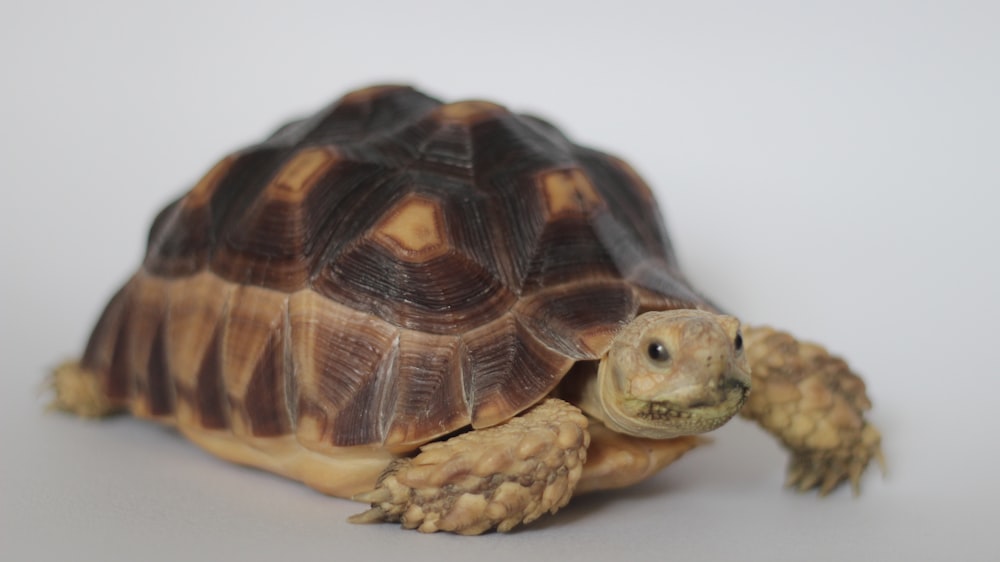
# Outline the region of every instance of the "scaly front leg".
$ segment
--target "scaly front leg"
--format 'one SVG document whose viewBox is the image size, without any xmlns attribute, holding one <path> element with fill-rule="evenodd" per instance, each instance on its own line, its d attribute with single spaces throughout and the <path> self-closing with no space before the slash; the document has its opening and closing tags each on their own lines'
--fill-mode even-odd
<svg viewBox="0 0 1000 562">
<path fill-rule="evenodd" d="M 405 527 L 425 532 L 446 531 L 462 534 L 479 534 L 494 528 L 504 533 L 519 524 L 529 523 L 545 513 L 554 513 L 569 501 L 582 474 L 589 438 L 586 419 L 579 409 L 561 400 L 550 399 L 503 424 L 462 434 L 445 441 L 425 445 L 417 456 L 394 461 L 380 478 L 375 490 L 356 496 L 357 500 L 371 503 L 371 509 L 352 518 L 355 523 L 398 521 Z"/>
<path fill-rule="evenodd" d="M 860 476 L 874 457 L 884 469 L 880 432 L 864 419 L 864 413 L 872 407 L 866 395 L 864 382 L 854 374 L 843 360 L 833 356 L 820 346 L 798 341 L 789 334 L 764 327 L 744 327 L 744 339 L 752 376 L 752 390 L 741 414 L 756 421 L 769 432 L 775 435 L 792 454 L 788 475 L 787 485 L 803 491 L 818 487 L 821 495 L 825 495 L 846 479 L 850 481 L 855 493 L 859 493 Z"/>
</svg>

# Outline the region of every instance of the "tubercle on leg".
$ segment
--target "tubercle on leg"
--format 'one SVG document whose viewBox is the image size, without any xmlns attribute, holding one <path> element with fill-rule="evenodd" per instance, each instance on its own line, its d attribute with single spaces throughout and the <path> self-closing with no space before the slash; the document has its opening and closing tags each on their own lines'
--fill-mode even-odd
<svg viewBox="0 0 1000 562">
<path fill-rule="evenodd" d="M 752 375 L 752 390 L 740 415 L 756 421 L 765 429 L 776 436 L 793 454 L 788 484 L 801 490 L 819 487 L 821 494 L 826 494 L 842 481 L 849 480 L 857 493 L 861 473 L 872 458 L 883 464 L 880 433 L 863 416 L 872 407 L 863 380 L 852 371 L 845 361 L 818 345 L 799 341 L 788 333 L 765 327 L 745 327 L 744 338 Z"/>
<path fill-rule="evenodd" d="M 568 502 L 582 473 L 589 441 L 586 418 L 574 407 L 560 400 L 551 399 L 504 424 L 463 434 L 446 441 L 426 445 L 416 457 L 397 460 L 383 473 L 375 490 L 358 495 L 354 499 L 371 503 L 371 509 L 352 518 L 351 522 L 364 523 L 384 521 L 399 522 L 405 527 L 425 532 L 445 531 L 463 534 L 479 534 L 494 528 L 502 532 L 530 522 L 547 513 L 554 513 Z"/>
</svg>

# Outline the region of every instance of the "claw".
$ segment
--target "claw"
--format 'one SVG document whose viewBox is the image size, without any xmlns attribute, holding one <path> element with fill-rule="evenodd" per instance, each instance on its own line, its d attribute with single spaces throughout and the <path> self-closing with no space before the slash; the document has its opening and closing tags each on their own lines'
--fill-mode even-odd
<svg viewBox="0 0 1000 562">
<path fill-rule="evenodd" d="M 837 485 L 843 478 L 843 474 L 839 471 L 832 472 L 829 472 L 823 480 L 818 494 L 822 497 L 827 496 Z"/>
<path fill-rule="evenodd" d="M 803 492 L 807 491 L 816 486 L 816 484 L 820 481 L 821 475 L 820 471 L 813 470 L 805 475 L 799 483 L 798 487 L 798 491 Z"/>
<path fill-rule="evenodd" d="M 355 524 L 369 524 L 382 522 L 386 520 L 385 516 L 386 514 L 384 510 L 380 507 L 374 507 L 366 511 L 352 516 L 348 518 L 348 522 Z"/>
<path fill-rule="evenodd" d="M 797 483 L 801 480 L 804 472 L 805 471 L 804 464 L 800 462 L 793 462 L 789 468 L 786 480 L 784 486 L 787 488 L 795 487 Z"/>
<path fill-rule="evenodd" d="M 865 468 L 865 465 L 861 463 L 852 463 L 849 469 L 848 477 L 850 481 L 853 494 L 856 497 L 860 495 L 860 486 L 861 476 Z"/>
<path fill-rule="evenodd" d="M 355 495 L 350 498 L 354 501 L 373 504 L 385 502 L 390 500 L 392 496 L 391 492 L 384 488 L 378 488 L 371 491 L 360 493 Z"/>
<path fill-rule="evenodd" d="M 880 445 L 874 451 L 874 457 L 879 465 L 880 471 L 883 477 L 888 475 L 888 470 L 886 461 Z"/>
</svg>

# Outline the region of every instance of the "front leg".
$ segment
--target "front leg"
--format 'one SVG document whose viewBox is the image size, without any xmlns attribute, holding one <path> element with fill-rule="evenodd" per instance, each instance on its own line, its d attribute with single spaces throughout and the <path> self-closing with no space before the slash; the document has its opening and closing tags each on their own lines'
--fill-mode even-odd
<svg viewBox="0 0 1000 562">
<path fill-rule="evenodd" d="M 358 495 L 354 499 L 371 503 L 371 509 L 352 518 L 352 522 L 361 523 L 385 521 L 401 522 L 404 527 L 426 532 L 447 531 L 462 534 L 480 534 L 495 527 L 500 531 L 507 531 L 519 524 L 528 523 L 546 513 L 554 513 L 569 501 L 581 476 L 589 442 L 586 417 L 575 407 L 559 399 L 549 399 L 525 413 L 499 426 L 471 431 L 448 440 L 425 445 L 417 456 L 394 461 L 380 478 L 374 491 Z"/>
<path fill-rule="evenodd" d="M 864 382 L 854 374 L 843 360 L 833 356 L 820 346 L 798 341 L 789 334 L 764 327 L 744 327 L 744 339 L 752 376 L 752 391 L 740 414 L 756 421 L 769 432 L 775 435 L 792 454 L 787 484 L 802 491 L 817 487 L 823 496 L 848 479 L 857 495 L 859 489 L 860 476 L 874 457 L 884 469 L 880 432 L 864 419 L 864 413 L 872 407 L 866 395 Z"/>
</svg>

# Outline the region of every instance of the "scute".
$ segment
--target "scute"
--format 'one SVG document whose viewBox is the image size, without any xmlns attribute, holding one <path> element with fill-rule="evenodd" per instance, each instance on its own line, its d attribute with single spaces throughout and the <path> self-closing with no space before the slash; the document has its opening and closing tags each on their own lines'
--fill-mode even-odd
<svg viewBox="0 0 1000 562">
<path fill-rule="evenodd" d="M 310 449 L 320 450 L 334 446 L 351 446 L 382 442 L 385 430 L 383 421 L 388 401 L 392 399 L 390 380 L 397 353 L 399 330 L 375 316 L 350 309 L 312 291 L 301 291 L 291 297 L 289 314 L 291 350 L 299 388 L 297 409 L 298 441 Z"/>
<path fill-rule="evenodd" d="M 290 405 L 292 398 L 286 385 L 294 380 L 293 369 L 285 349 L 286 344 L 288 295 L 252 286 L 238 286 L 233 292 L 228 310 L 228 319 L 222 335 L 220 371 L 224 374 L 223 378 L 232 416 L 232 429 L 237 435 L 252 436 L 276 436 L 288 433 L 292 426 L 293 409 Z"/>
<path fill-rule="evenodd" d="M 415 444 L 425 442 L 430 435 L 443 435 L 470 424 L 472 411 L 463 385 L 464 353 L 461 338 L 429 334 L 413 331 L 404 331 L 400 340 L 397 361 L 398 369 L 394 380 L 399 397 L 394 403 L 390 423 L 386 429 L 384 440 L 385 446 L 410 448 Z"/>
<path fill-rule="evenodd" d="M 529 407 L 550 391 L 575 362 L 599 359 L 620 329 L 644 309 L 708 306 L 682 277 L 651 191 L 624 161 L 575 145 L 549 123 L 479 100 L 444 104 L 409 87 L 383 86 L 353 92 L 315 115 L 289 123 L 262 142 L 223 158 L 189 193 L 164 209 L 153 222 L 144 266 L 112 300 L 93 333 L 82 364 L 100 375 L 110 397 L 139 414 L 252 440 L 289 435 L 311 451 L 372 444 L 403 451 L 466 426 L 494 425 Z"/>
<path fill-rule="evenodd" d="M 633 287 L 621 280 L 591 280 L 580 282 L 570 287 L 561 287 L 540 292 L 521 299 L 515 308 L 516 315 L 536 339 L 564 355 L 579 360 L 588 360 L 600 357 L 609 346 L 619 329 L 623 328 L 629 319 L 635 316 L 639 306 L 639 299 Z M 618 323 L 609 322 L 609 318 L 619 318 Z"/>
</svg>

